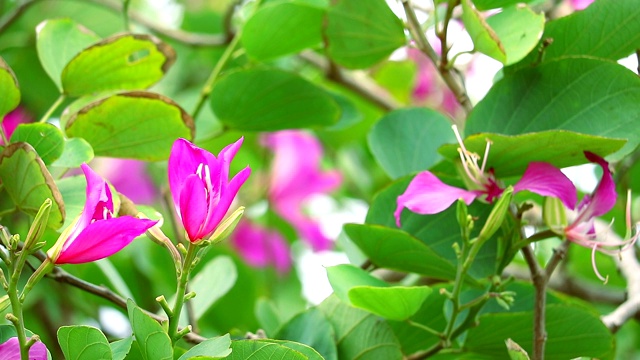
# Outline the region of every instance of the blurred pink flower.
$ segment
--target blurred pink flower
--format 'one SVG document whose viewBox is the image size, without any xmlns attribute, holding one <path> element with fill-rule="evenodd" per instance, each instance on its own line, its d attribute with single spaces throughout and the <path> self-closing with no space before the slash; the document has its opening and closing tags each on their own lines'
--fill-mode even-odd
<svg viewBox="0 0 640 360">
<path fill-rule="evenodd" d="M 129 216 L 113 217 L 114 207 L 111 191 L 106 181 L 97 174 L 86 164 L 81 165 L 85 175 L 87 184 L 86 189 L 86 202 L 81 214 L 68 229 L 62 233 L 57 243 L 49 250 L 48 255 L 55 264 L 77 264 L 95 261 L 110 256 L 124 248 L 136 237 L 142 234 L 158 222 L 146 219 L 140 219 Z"/>
<path fill-rule="evenodd" d="M 21 359 L 19 341 L 17 337 L 11 337 L 5 342 L 0 345 L 0 360 L 12 360 Z M 39 341 L 33 344 L 29 350 L 29 360 L 47 360 L 47 347 L 41 342 Z"/>
<path fill-rule="evenodd" d="M 239 190 L 252 172 L 248 165 L 229 181 L 229 170 L 230 164 L 243 142 L 243 137 L 238 140 L 221 150 L 217 158 L 206 150 L 197 147 L 185 139 L 176 140 L 172 148 L 168 164 L 169 185 L 177 212 L 182 222 L 190 241 L 195 243 L 210 237 L 224 218 Z"/>
<path fill-rule="evenodd" d="M 319 141 L 311 134 L 296 130 L 287 130 L 265 135 L 262 140 L 263 145 L 273 151 L 274 157 L 271 170 L 270 187 L 268 195 L 275 212 L 290 223 L 296 229 L 298 236 L 307 242 L 316 251 L 328 250 L 332 245 L 332 241 L 323 234 L 318 223 L 307 215 L 304 211 L 304 205 L 312 195 L 327 193 L 337 188 L 341 182 L 341 174 L 337 171 L 321 171 L 320 166 L 323 150 Z"/>
<path fill-rule="evenodd" d="M 8 140 L 19 124 L 31 122 L 32 120 L 28 113 L 22 107 L 18 107 L 3 118 L 1 123 L 2 129 L 6 136 Z M 1 137 L 0 138 L 0 145 L 5 145 Z"/>
<path fill-rule="evenodd" d="M 582 10 L 589 6 L 595 0 L 569 0 L 569 3 L 573 9 L 578 10 Z"/>
<path fill-rule="evenodd" d="M 292 263 L 287 242 L 280 233 L 252 223 L 246 220 L 242 220 L 238 225 L 231 236 L 231 244 L 248 264 L 255 267 L 265 267 L 271 265 L 275 267 L 279 274 L 285 274 L 290 270 Z"/>
<path fill-rule="evenodd" d="M 455 96 L 448 87 L 441 82 L 437 70 L 433 64 L 420 50 L 413 48 L 408 48 L 407 51 L 408 58 L 412 60 L 416 63 L 417 69 L 416 77 L 412 95 L 413 101 L 420 105 L 429 104 L 441 109 L 454 117 L 459 110 L 460 106 Z"/>
<path fill-rule="evenodd" d="M 147 171 L 147 163 L 140 160 L 108 158 L 95 159 L 91 164 L 95 171 L 110 182 L 118 192 L 123 194 L 137 204 L 144 204 L 149 205 L 154 203 L 159 196 L 159 192 Z"/>
</svg>

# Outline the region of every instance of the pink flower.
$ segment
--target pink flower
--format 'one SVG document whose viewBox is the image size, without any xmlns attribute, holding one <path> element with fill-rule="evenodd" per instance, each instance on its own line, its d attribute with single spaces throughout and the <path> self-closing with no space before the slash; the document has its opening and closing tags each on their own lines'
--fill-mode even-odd
<svg viewBox="0 0 640 360">
<path fill-rule="evenodd" d="M 174 144 L 170 155 L 168 167 L 169 184 L 178 215 L 181 219 L 190 241 L 194 243 L 210 237 L 223 219 L 241 187 L 249 176 L 251 171 L 248 166 L 242 170 L 229 182 L 229 170 L 230 164 L 243 142 L 243 137 L 236 142 L 229 145 L 220 152 L 217 158 L 209 152 L 195 146 L 185 139 L 178 139 Z"/>
<path fill-rule="evenodd" d="M 49 251 L 49 257 L 57 264 L 75 264 L 95 261 L 109 256 L 119 251 L 130 243 L 134 238 L 143 234 L 146 230 L 155 225 L 156 221 L 145 219 L 139 219 L 129 216 L 113 218 L 114 206 L 111 191 L 107 183 L 85 163 L 81 167 L 85 175 L 87 183 L 86 192 L 86 202 L 80 217 L 60 237 L 57 244 Z"/>
<path fill-rule="evenodd" d="M 303 210 L 303 205 L 313 194 L 324 194 L 337 188 L 341 182 L 341 174 L 336 171 L 330 171 L 324 172 L 320 170 L 320 163 L 323 153 L 320 142 L 311 134 L 294 130 L 288 130 L 264 135 L 263 140 L 263 145 L 275 152 L 271 172 L 269 198 L 276 213 L 292 224 L 301 238 L 309 243 L 315 251 L 327 250 L 332 246 L 332 242 L 322 232 L 318 223 L 305 214 Z"/>
<path fill-rule="evenodd" d="M 463 167 L 468 178 L 477 188 L 472 190 L 462 189 L 445 184 L 429 171 L 421 172 L 413 179 L 404 193 L 397 198 L 397 208 L 394 214 L 397 226 L 400 227 L 401 222 L 400 217 L 402 211 L 405 207 L 418 214 L 435 214 L 446 210 L 451 204 L 459 199 L 463 199 L 467 205 L 474 201 L 478 197 L 483 196 L 487 202 L 491 202 L 502 194 L 503 190 L 491 169 L 485 170 L 490 142 L 487 143 L 484 159 L 481 165 L 478 164 L 479 156 L 466 150 L 455 125 L 454 130 L 460 146 L 459 150 Z M 540 195 L 557 197 L 568 207 L 573 209 L 577 201 L 575 188 L 571 181 L 558 169 L 548 163 L 540 162 L 531 162 L 527 168 L 521 179 L 514 185 L 514 193 L 525 190 L 531 191 Z"/>
<path fill-rule="evenodd" d="M 453 93 L 448 87 L 444 86 L 440 80 L 437 70 L 431 61 L 422 53 L 418 49 L 408 48 L 408 58 L 414 61 L 417 67 L 416 77 L 412 95 L 414 102 L 421 104 L 428 104 L 441 109 L 452 115 L 456 114 L 460 108 L 458 101 Z M 436 44 L 440 45 L 439 40 Z"/>
<path fill-rule="evenodd" d="M 608 162 L 601 157 L 591 152 L 585 152 L 585 157 L 590 161 L 598 164 L 603 169 L 603 175 L 598 185 L 592 195 L 585 195 L 577 208 L 577 215 L 571 224 L 564 229 L 564 233 L 567 239 L 579 245 L 592 249 L 592 263 L 594 271 L 601 280 L 605 281 L 605 278 L 600 275 L 595 264 L 595 252 L 598 251 L 610 255 L 615 255 L 621 251 L 633 245 L 637 239 L 638 233 L 626 240 L 618 241 L 598 241 L 594 225 L 595 217 L 603 215 L 611 210 L 615 205 L 617 198 L 617 194 L 615 184 L 609 166 Z M 627 228 L 631 233 L 630 205 L 630 201 L 627 205 Z"/>
<path fill-rule="evenodd" d="M 280 274 L 285 274 L 290 270 L 292 263 L 287 242 L 278 231 L 271 231 L 256 224 L 253 224 L 243 219 L 238 225 L 231 237 L 231 243 L 245 261 L 250 265 L 256 267 L 264 267 L 273 265 Z"/>
<path fill-rule="evenodd" d="M 14 360 L 21 358 L 19 341 L 17 337 L 11 337 L 5 342 L 0 345 L 0 360 Z M 42 342 L 38 341 L 39 342 L 34 343 L 29 350 L 29 360 L 47 360 L 47 348 Z"/>
<path fill-rule="evenodd" d="M 160 194 L 147 171 L 146 162 L 138 160 L 128 159 L 101 158 L 93 160 L 92 165 L 96 172 L 109 181 L 114 188 L 137 204 L 152 204 Z"/>
<path fill-rule="evenodd" d="M 582 10 L 589 6 L 594 0 L 569 0 L 569 2 L 572 8 L 576 10 Z"/>
<path fill-rule="evenodd" d="M 31 122 L 31 118 L 22 107 L 18 107 L 3 118 L 1 122 L 2 129 L 6 136 L 8 140 L 19 124 Z M 0 145 L 5 145 L 1 137 L 0 139 Z"/>
</svg>

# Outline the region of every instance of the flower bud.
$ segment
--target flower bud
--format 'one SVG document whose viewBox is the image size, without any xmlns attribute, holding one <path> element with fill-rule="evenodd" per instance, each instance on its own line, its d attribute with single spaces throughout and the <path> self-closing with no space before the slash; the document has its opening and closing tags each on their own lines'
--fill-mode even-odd
<svg viewBox="0 0 640 360">
<path fill-rule="evenodd" d="M 543 219 L 545 224 L 553 231 L 561 235 L 563 234 L 564 230 L 568 225 L 568 223 L 565 208 L 563 204 L 560 199 L 552 197 L 546 197 L 544 202 L 543 209 Z"/>
<path fill-rule="evenodd" d="M 530 359 L 526 351 L 519 345 L 511 339 L 510 338 L 505 341 L 507 349 L 509 354 L 509 358 L 512 360 L 528 360 Z"/>
<path fill-rule="evenodd" d="M 502 225 L 510 206 L 513 193 L 513 187 L 509 186 L 502 194 L 494 206 L 486 222 L 478 235 L 478 241 L 483 242 L 492 237 Z"/>
<path fill-rule="evenodd" d="M 210 239 L 211 244 L 215 244 L 227 238 L 235 229 L 238 224 L 244 213 L 245 207 L 241 206 L 232 213 L 232 214 L 222 221 L 213 234 Z"/>
<path fill-rule="evenodd" d="M 43 234 L 46 229 L 48 221 L 50 211 L 52 204 L 52 199 L 47 198 L 41 206 L 32 223 L 23 246 L 24 251 L 28 254 L 33 252 L 42 247 L 39 241 Z"/>
</svg>

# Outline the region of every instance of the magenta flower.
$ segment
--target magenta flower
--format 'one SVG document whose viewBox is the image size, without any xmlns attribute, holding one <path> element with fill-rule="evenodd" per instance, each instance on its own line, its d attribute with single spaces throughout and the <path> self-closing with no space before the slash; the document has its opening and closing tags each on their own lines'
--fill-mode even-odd
<svg viewBox="0 0 640 360">
<path fill-rule="evenodd" d="M 17 337 L 11 337 L 5 342 L 0 345 L 0 360 L 14 360 L 21 358 L 19 341 Z M 29 360 L 47 360 L 47 348 L 42 342 L 38 341 L 39 342 L 34 343 L 29 350 Z"/>
<path fill-rule="evenodd" d="M 111 185 L 119 192 L 137 204 L 151 204 L 159 197 L 159 192 L 147 171 L 147 163 L 143 161 L 131 159 L 99 158 L 92 161 L 92 166 L 96 172 L 108 180 Z"/>
<path fill-rule="evenodd" d="M 397 207 L 394 214 L 397 226 L 401 225 L 400 216 L 402 211 L 405 207 L 414 212 L 421 214 L 435 214 L 445 210 L 458 199 L 463 199 L 467 205 L 480 196 L 490 203 L 502 194 L 504 189 L 495 177 L 493 170 L 485 170 L 490 142 L 487 143 L 487 147 L 482 164 L 478 164 L 479 156 L 466 150 L 455 125 L 453 128 L 460 145 L 459 150 L 463 167 L 469 179 L 477 189 L 468 190 L 455 187 L 446 184 L 441 181 L 432 173 L 428 171 L 420 173 L 413 179 L 404 193 L 397 198 Z M 574 209 L 577 200 L 575 188 L 571 181 L 558 169 L 550 164 L 542 162 L 531 162 L 527 168 L 521 179 L 514 185 L 514 193 L 525 190 L 544 196 L 558 197 L 568 208 Z"/>
<path fill-rule="evenodd" d="M 585 195 L 577 208 L 577 215 L 571 224 L 564 229 L 564 234 L 567 239 L 579 245 L 592 249 L 592 263 L 594 271 L 601 280 L 605 281 L 605 278 L 599 273 L 595 264 L 595 252 L 598 251 L 610 255 L 614 255 L 634 244 L 637 238 L 638 233 L 626 240 L 618 241 L 609 240 L 603 241 L 598 241 L 594 225 L 595 217 L 603 215 L 613 208 L 617 199 L 617 194 L 615 186 L 608 162 L 596 154 L 589 152 L 585 152 L 585 157 L 590 161 L 599 165 L 603 171 L 602 177 L 598 185 L 592 195 Z M 627 208 L 627 227 L 631 232 L 630 205 L 630 201 L 628 201 Z"/>
<path fill-rule="evenodd" d="M 185 139 L 179 139 L 175 141 L 170 155 L 168 167 L 169 183 L 177 213 L 181 219 L 189 239 L 193 243 L 198 242 L 211 236 L 225 216 L 240 188 L 248 178 L 251 171 L 248 166 L 242 170 L 229 182 L 229 168 L 230 164 L 243 142 L 243 137 L 236 142 L 229 145 L 220 152 L 217 159 L 213 154 L 195 146 Z"/>
<path fill-rule="evenodd" d="M 569 0 L 569 2 L 572 8 L 576 10 L 582 10 L 589 6 L 594 0 Z"/>
<path fill-rule="evenodd" d="M 290 270 L 292 263 L 287 242 L 280 233 L 265 228 L 245 220 L 241 220 L 231 237 L 231 244 L 239 253 L 244 260 L 251 266 L 258 267 L 274 266 L 279 274 L 285 274 Z"/>
<path fill-rule="evenodd" d="M 6 136 L 8 140 L 19 124 L 31 122 L 31 118 L 21 106 L 12 111 L 3 118 L 1 122 L 2 129 Z M 5 145 L 1 137 L 0 139 L 0 145 Z"/>
<path fill-rule="evenodd" d="M 85 175 L 87 183 L 86 192 L 86 203 L 80 216 L 60 237 L 57 244 L 49 251 L 49 256 L 57 264 L 75 264 L 95 261 L 109 256 L 119 251 L 130 243 L 134 238 L 143 234 L 146 230 L 155 225 L 156 221 L 145 219 L 138 219 L 131 216 L 113 217 L 114 207 L 111 191 L 107 183 L 86 164 L 82 164 L 82 169 Z"/>
<path fill-rule="evenodd" d="M 310 244 L 315 251 L 319 251 L 329 249 L 333 243 L 322 232 L 318 223 L 305 214 L 303 208 L 305 203 L 312 195 L 327 193 L 337 188 L 341 182 L 341 174 L 336 171 L 330 171 L 324 172 L 320 170 L 320 164 L 323 152 L 320 142 L 312 135 L 301 131 L 287 130 L 265 135 L 263 139 L 263 145 L 272 150 L 275 156 L 272 164 L 269 194 L 269 198 L 276 213 L 292 224 L 301 238 Z"/>
</svg>

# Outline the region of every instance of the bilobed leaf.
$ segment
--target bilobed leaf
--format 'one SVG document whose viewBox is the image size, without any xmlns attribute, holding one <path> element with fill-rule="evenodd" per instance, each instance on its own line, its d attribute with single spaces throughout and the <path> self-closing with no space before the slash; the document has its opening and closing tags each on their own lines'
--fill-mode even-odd
<svg viewBox="0 0 640 360">
<path fill-rule="evenodd" d="M 14 73 L 1 56 L 0 58 L 0 94 L 3 94 L 0 97 L 0 124 L 2 121 L 3 117 L 19 105 L 21 96 L 18 83 Z"/>
<path fill-rule="evenodd" d="M 243 131 L 271 131 L 284 129 L 326 126 L 334 124 L 340 118 L 340 108 L 333 98 L 325 91 L 297 75 L 279 70 L 261 69 L 253 69 L 234 72 L 217 82 L 211 94 L 211 105 L 214 112 L 220 121 L 232 129 Z"/>
<path fill-rule="evenodd" d="M 127 303 L 128 315 L 138 344 L 140 348 L 140 353 L 145 360 L 173 360 L 173 347 L 169 337 L 160 324 L 143 312 L 135 304 L 130 298 Z"/>
<path fill-rule="evenodd" d="M 35 216 L 43 202 L 48 198 L 53 201 L 49 216 L 48 226 L 54 229 L 58 229 L 63 225 L 65 217 L 65 209 L 62 197 L 51 175 L 33 147 L 26 143 L 20 142 L 8 145 L 0 155 L 0 178 L 5 189 L 15 205 L 23 212 Z"/>
<path fill-rule="evenodd" d="M 25 142 L 30 144 L 37 152 L 44 163 L 48 165 L 60 157 L 63 152 L 64 144 L 64 139 L 61 131 L 54 125 L 46 123 L 32 123 L 30 124 L 21 124 L 17 126 L 11 137 L 10 141 L 14 143 L 17 142 Z"/>
<path fill-rule="evenodd" d="M 534 68 L 526 68 L 508 75 L 494 85 L 484 99 L 480 101 L 469 116 L 465 130 L 468 135 L 483 132 L 493 132 L 508 135 L 513 135 L 559 129 L 612 138 L 627 139 L 627 143 L 616 155 L 621 156 L 630 152 L 640 144 L 640 133 L 630 130 L 637 128 L 640 123 L 640 78 L 629 70 L 615 63 L 587 58 L 571 58 L 547 62 Z"/>
<path fill-rule="evenodd" d="M 62 93 L 61 74 L 66 65 L 80 52 L 92 44 L 102 40 L 99 36 L 83 26 L 68 18 L 62 18 L 60 19 L 51 19 L 43 21 L 37 26 L 36 31 L 37 36 L 36 45 L 40 62 L 43 68 Z"/>
<path fill-rule="evenodd" d="M 346 224 L 344 229 L 349 237 L 369 258 L 375 265 L 391 269 L 408 272 L 414 272 L 436 278 L 450 280 L 455 278 L 456 271 L 454 265 L 433 251 L 430 247 L 403 231 L 375 225 Z"/>
<path fill-rule="evenodd" d="M 334 328 L 338 350 L 338 359 L 369 360 L 399 360 L 404 358 L 399 343 L 389 325 L 376 316 L 365 311 L 347 305 L 334 296 L 330 296 L 318 306 Z"/>
<path fill-rule="evenodd" d="M 262 61 L 297 52 L 304 49 L 318 45 L 322 42 L 322 26 L 325 10 L 321 8 L 302 1 L 280 1 L 266 4 L 258 9 L 249 19 L 244 26 L 242 34 L 242 43 L 249 56 Z"/>
<path fill-rule="evenodd" d="M 492 28 L 487 23 L 480 12 L 476 10 L 470 0 L 461 0 L 463 12 L 462 17 L 465 28 L 468 32 L 473 42 L 475 50 L 480 52 L 505 64 L 507 60 L 507 55 L 504 47 L 498 36 Z"/>
<path fill-rule="evenodd" d="M 316 308 L 311 308 L 295 316 L 285 324 L 274 338 L 289 340 L 308 345 L 314 349 L 321 355 L 324 360 L 337 360 L 337 348 L 334 340 L 335 334 L 331 324 L 323 314 L 323 313 Z"/>
<path fill-rule="evenodd" d="M 133 337 L 129 335 L 129 337 L 119 340 L 113 342 L 109 344 L 113 355 L 113 360 L 124 360 L 129 353 L 131 349 L 133 341 Z"/>
<path fill-rule="evenodd" d="M 349 290 L 348 295 L 352 305 L 370 312 L 387 319 L 400 321 L 407 320 L 419 310 L 422 304 L 432 291 L 428 286 L 413 286 L 409 287 L 403 286 L 384 287 L 366 286 L 355 286 Z"/>
<path fill-rule="evenodd" d="M 468 151 L 483 154 L 488 140 L 492 143 L 490 149 L 486 167 L 494 169 L 496 177 L 521 176 L 531 162 L 536 161 L 549 163 L 559 168 L 583 164 L 588 162 L 584 155 L 585 150 L 595 153 L 603 157 L 611 154 L 621 149 L 627 140 L 608 138 L 563 130 L 548 130 L 550 131 L 535 132 L 518 135 L 504 135 L 492 133 L 482 133 L 471 135 L 464 140 L 464 144 Z M 439 149 L 440 153 L 452 160 L 458 159 L 458 145 L 446 145 Z"/>
<path fill-rule="evenodd" d="M 64 326 L 59 328 L 57 334 L 60 346 L 67 360 L 112 360 L 112 352 L 108 342 L 104 334 L 98 328 L 82 325 L 75 326 Z"/>
<path fill-rule="evenodd" d="M 486 23 L 493 29 L 504 48 L 506 56 L 505 65 L 513 64 L 521 60 L 530 52 L 534 49 L 541 37 L 544 29 L 545 17 L 543 13 L 537 14 L 532 11 L 529 7 L 519 5 L 515 5 L 504 9 L 499 13 L 487 18 Z"/>
<path fill-rule="evenodd" d="M 423 108 L 409 108 L 396 110 L 388 113 L 375 124 L 368 136 L 369 147 L 376 159 L 391 178 L 398 178 L 422 170 L 426 170 L 442 158 L 436 151 L 443 144 L 455 142 L 455 137 L 451 127 L 451 122 L 442 114 L 434 110 Z"/>
<path fill-rule="evenodd" d="M 177 104 L 168 98 L 158 94 L 141 91 L 132 91 L 118 94 L 89 104 L 71 116 L 66 124 L 66 134 L 70 137 L 82 137 L 93 147 L 94 155 L 124 158 L 129 158 L 152 161 L 167 159 L 172 145 L 176 138 L 180 137 L 188 139 L 193 139 L 194 126 L 192 118 Z"/>
<path fill-rule="evenodd" d="M 72 96 L 79 96 L 111 90 L 123 90 L 144 89 L 149 87 L 161 79 L 175 61 L 176 53 L 169 45 L 150 35 L 134 34 L 122 34 L 107 38 L 85 49 L 72 59 L 65 67 L 62 73 L 62 84 L 65 94 Z"/>
<path fill-rule="evenodd" d="M 286 346 L 267 341 L 253 340 L 237 340 L 231 342 L 232 353 L 224 359 L 231 360 L 271 360 L 275 359 L 282 360 L 307 360 L 308 358 L 301 353 Z"/>
<path fill-rule="evenodd" d="M 546 312 L 546 328 L 548 335 L 545 350 L 545 359 L 556 360 L 584 357 L 604 359 L 613 359 L 615 352 L 615 338 L 602 322 L 597 313 L 568 304 L 561 305 L 548 305 Z M 511 338 L 527 351 L 531 351 L 532 347 L 531 325 L 533 320 L 533 312 L 512 312 L 482 315 L 479 319 L 479 325 L 470 329 L 465 342 L 465 349 L 473 352 L 498 358 L 508 358 L 507 347 L 503 344 L 506 339 Z"/>
<path fill-rule="evenodd" d="M 603 59 L 618 60 L 631 54 L 640 48 L 640 9 L 636 0 L 618 0 L 616 1 L 596 1 L 585 9 L 549 22 L 545 26 L 545 30 L 542 39 L 550 39 L 554 40 L 544 50 L 543 62 L 550 61 L 560 58 L 580 56 L 584 55 Z M 538 60 L 537 54 L 531 54 L 521 63 L 524 65 Z"/>
<path fill-rule="evenodd" d="M 337 63 L 348 68 L 367 68 L 385 59 L 396 49 L 405 45 L 406 41 L 403 23 L 391 10 L 384 0 L 336 0 L 330 5 L 327 15 L 327 23 L 325 31 L 328 55 Z"/>
<path fill-rule="evenodd" d="M 78 167 L 83 163 L 89 163 L 94 157 L 93 149 L 89 143 L 82 138 L 71 138 L 69 139 L 64 139 L 64 147 L 62 153 L 58 159 L 50 165 L 56 167 L 74 168 Z"/>
<path fill-rule="evenodd" d="M 231 340 L 229 334 L 227 334 L 222 336 L 211 338 L 200 343 L 190 349 L 177 360 L 187 360 L 196 357 L 210 359 L 217 358 L 221 359 L 227 357 L 231 352 L 230 346 L 231 344 Z"/>
</svg>

